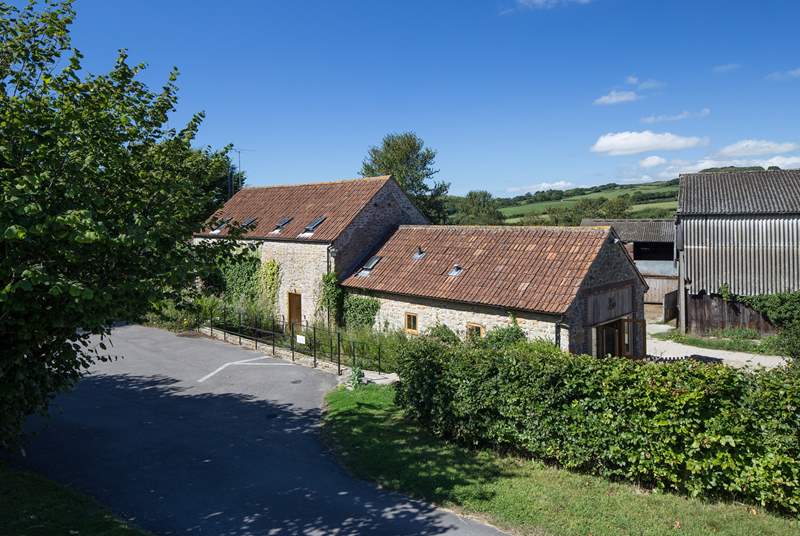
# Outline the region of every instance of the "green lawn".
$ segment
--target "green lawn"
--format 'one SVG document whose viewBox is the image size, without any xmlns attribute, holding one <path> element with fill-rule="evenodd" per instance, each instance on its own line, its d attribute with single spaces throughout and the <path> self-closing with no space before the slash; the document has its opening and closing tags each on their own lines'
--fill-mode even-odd
<svg viewBox="0 0 800 536">
<path fill-rule="evenodd" d="M 534 461 L 457 447 L 432 436 L 413 423 L 406 421 L 393 402 L 394 388 L 374 385 L 351 391 L 339 389 L 328 394 L 324 428 L 325 437 L 344 465 L 357 476 L 429 501 L 486 519 L 504 529 L 527 535 L 614 535 L 625 534 L 648 535 L 792 535 L 800 533 L 800 522 L 772 515 L 752 506 L 709 502 L 643 490 L 632 485 L 609 482 L 600 478 L 576 474 L 546 466 Z"/>
<path fill-rule="evenodd" d="M 777 356 L 780 352 L 776 336 L 759 337 L 755 334 L 748 334 L 746 330 L 729 330 L 713 334 L 707 337 L 696 336 L 689 334 L 685 335 L 674 329 L 669 331 L 652 334 L 654 338 L 673 341 L 679 343 L 700 348 L 726 350 Z"/>
<path fill-rule="evenodd" d="M 84 536 L 147 536 L 145 532 L 128 526 L 89 498 L 36 475 L 12 469 L 0 463 L 0 534 L 23 536 L 75 535 Z"/>
</svg>

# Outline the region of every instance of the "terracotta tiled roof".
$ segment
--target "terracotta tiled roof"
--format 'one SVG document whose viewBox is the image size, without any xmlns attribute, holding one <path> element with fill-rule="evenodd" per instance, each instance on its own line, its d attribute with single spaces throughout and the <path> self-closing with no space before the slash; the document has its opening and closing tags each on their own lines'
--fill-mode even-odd
<svg viewBox="0 0 800 536">
<path fill-rule="evenodd" d="M 267 238 L 277 240 L 296 240 L 320 242 L 332 242 L 342 233 L 359 213 L 391 178 L 386 176 L 359 179 L 296 185 L 245 188 L 238 192 L 213 216 L 217 219 L 230 218 L 239 224 L 245 223 L 249 218 L 256 218 L 255 228 L 247 233 L 248 238 Z M 306 226 L 322 215 L 324 220 L 309 237 L 300 237 Z M 196 236 L 224 236 L 228 229 L 226 225 L 217 235 L 210 233 L 209 228 Z M 283 218 L 292 218 L 278 234 L 272 232 Z"/>
<path fill-rule="evenodd" d="M 342 282 L 347 287 L 406 295 L 496 306 L 514 310 L 559 314 L 565 313 L 574 299 L 585 276 L 611 232 L 609 228 L 561 227 L 401 226 L 376 254 L 380 259 L 366 277 L 359 271 Z M 462 267 L 461 275 L 448 275 L 456 263 Z M 415 260 L 414 254 L 420 247 L 425 256 Z"/>
<path fill-rule="evenodd" d="M 621 240 L 628 242 L 654 242 L 669 243 L 674 242 L 675 226 L 674 220 L 670 219 L 596 219 L 584 218 L 581 222 L 581 226 L 612 226 Z"/>
<path fill-rule="evenodd" d="M 800 170 L 770 170 L 772 171 L 705 172 L 681 175 L 679 189 L 677 214 L 682 215 L 720 215 L 743 214 L 800 214 Z"/>
</svg>

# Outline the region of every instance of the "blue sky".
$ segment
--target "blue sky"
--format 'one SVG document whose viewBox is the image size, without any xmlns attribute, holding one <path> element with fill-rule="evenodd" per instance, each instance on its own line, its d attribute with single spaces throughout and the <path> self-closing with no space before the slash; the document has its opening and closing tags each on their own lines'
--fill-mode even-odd
<svg viewBox="0 0 800 536">
<path fill-rule="evenodd" d="M 198 142 L 215 146 L 232 143 L 243 150 L 241 157 L 251 185 L 300 182 L 355 177 L 368 148 L 390 132 L 413 130 L 438 152 L 439 178 L 451 182 L 454 194 L 482 188 L 502 196 L 548 187 L 655 180 L 714 165 L 774 164 L 789 168 L 800 167 L 800 41 L 797 37 L 800 2 L 713 0 L 404 0 L 136 1 L 78 0 L 72 43 L 86 55 L 84 66 L 91 72 L 109 71 L 118 48 L 128 48 L 132 60 L 149 63 L 143 80 L 159 88 L 173 65 L 181 69 L 179 110 L 172 119 L 177 126 L 198 110 L 207 114 Z"/>
</svg>

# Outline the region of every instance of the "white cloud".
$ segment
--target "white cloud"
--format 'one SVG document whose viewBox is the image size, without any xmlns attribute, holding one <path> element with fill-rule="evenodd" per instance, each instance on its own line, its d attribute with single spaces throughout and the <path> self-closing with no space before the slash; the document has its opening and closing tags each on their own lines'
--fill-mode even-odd
<svg viewBox="0 0 800 536">
<path fill-rule="evenodd" d="M 768 75 L 766 79 L 777 81 L 792 79 L 796 78 L 800 78 L 800 68 L 796 68 L 786 71 L 774 72 Z"/>
<path fill-rule="evenodd" d="M 789 155 L 787 156 L 775 156 L 768 158 L 738 159 L 731 159 L 711 157 L 706 157 L 696 161 L 678 160 L 672 160 L 664 167 L 658 171 L 656 178 L 660 180 L 671 179 L 677 178 L 679 174 L 697 172 L 704 169 L 734 166 L 741 167 L 746 167 L 759 166 L 765 168 L 772 166 L 776 166 L 784 169 L 800 168 L 800 155 Z"/>
<path fill-rule="evenodd" d="M 734 63 L 725 64 L 717 65 L 712 68 L 712 72 L 716 74 L 722 74 L 732 72 L 738 70 L 741 66 L 740 64 Z"/>
<path fill-rule="evenodd" d="M 560 6 L 562 5 L 575 4 L 585 5 L 591 3 L 592 0 L 517 0 L 517 3 L 520 7 L 534 9 L 548 9 Z"/>
<path fill-rule="evenodd" d="M 641 159 L 639 162 L 639 166 L 643 168 L 648 168 L 655 167 L 663 165 L 667 163 L 666 159 L 659 156 L 654 155 Z"/>
<path fill-rule="evenodd" d="M 645 174 L 639 177 L 635 177 L 625 178 L 621 180 L 622 183 L 626 183 L 631 184 L 652 182 L 657 179 Z"/>
<path fill-rule="evenodd" d="M 609 93 L 594 100 L 594 104 L 599 105 L 610 105 L 634 101 L 640 99 L 640 97 L 635 91 L 621 91 L 613 90 Z"/>
<path fill-rule="evenodd" d="M 648 90 L 657 89 L 665 86 L 665 83 L 657 80 L 651 79 L 643 81 L 638 84 L 638 88 L 641 90 Z"/>
<path fill-rule="evenodd" d="M 630 75 L 626 77 L 625 82 L 629 85 L 635 86 L 640 90 L 648 90 L 657 89 L 665 86 L 665 83 L 654 79 L 641 80 L 638 76 L 634 75 Z"/>
<path fill-rule="evenodd" d="M 680 136 L 670 133 L 657 133 L 648 130 L 636 132 L 631 131 L 602 134 L 591 148 L 591 152 L 604 153 L 611 155 L 627 155 L 660 150 L 680 150 L 699 146 L 709 143 L 706 138 Z"/>
<path fill-rule="evenodd" d="M 723 148 L 718 152 L 718 156 L 727 157 L 758 156 L 763 155 L 783 153 L 794 151 L 800 148 L 799 144 L 788 142 L 777 142 L 766 140 L 744 139 Z"/>
<path fill-rule="evenodd" d="M 663 115 L 654 115 L 643 117 L 641 121 L 647 124 L 652 124 L 662 122 L 670 122 L 683 120 L 693 118 L 703 118 L 708 117 L 711 113 L 710 108 L 704 108 L 697 112 L 692 112 L 685 110 L 679 113 L 670 115 L 669 114 Z"/>
<path fill-rule="evenodd" d="M 510 187 L 506 189 L 507 192 L 514 193 L 523 193 L 550 190 L 562 190 L 570 188 L 574 186 L 574 183 L 564 180 L 552 182 L 543 182 L 526 186 L 516 187 Z"/>
</svg>

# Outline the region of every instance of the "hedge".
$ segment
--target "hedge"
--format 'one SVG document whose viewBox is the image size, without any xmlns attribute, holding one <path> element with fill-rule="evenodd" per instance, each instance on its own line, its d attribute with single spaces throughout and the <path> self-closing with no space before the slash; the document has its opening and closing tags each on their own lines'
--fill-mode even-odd
<svg viewBox="0 0 800 536">
<path fill-rule="evenodd" d="M 566 354 L 546 342 L 524 343 L 501 349 L 448 345 L 426 336 L 409 341 L 400 351 L 397 401 L 407 415 L 422 422 L 436 434 L 464 444 L 520 453 L 569 469 L 688 495 L 741 500 L 800 516 L 800 373 L 796 367 L 749 372 L 729 367 L 689 361 L 661 364 L 637 362 L 622 358 L 604 359 Z"/>
</svg>

